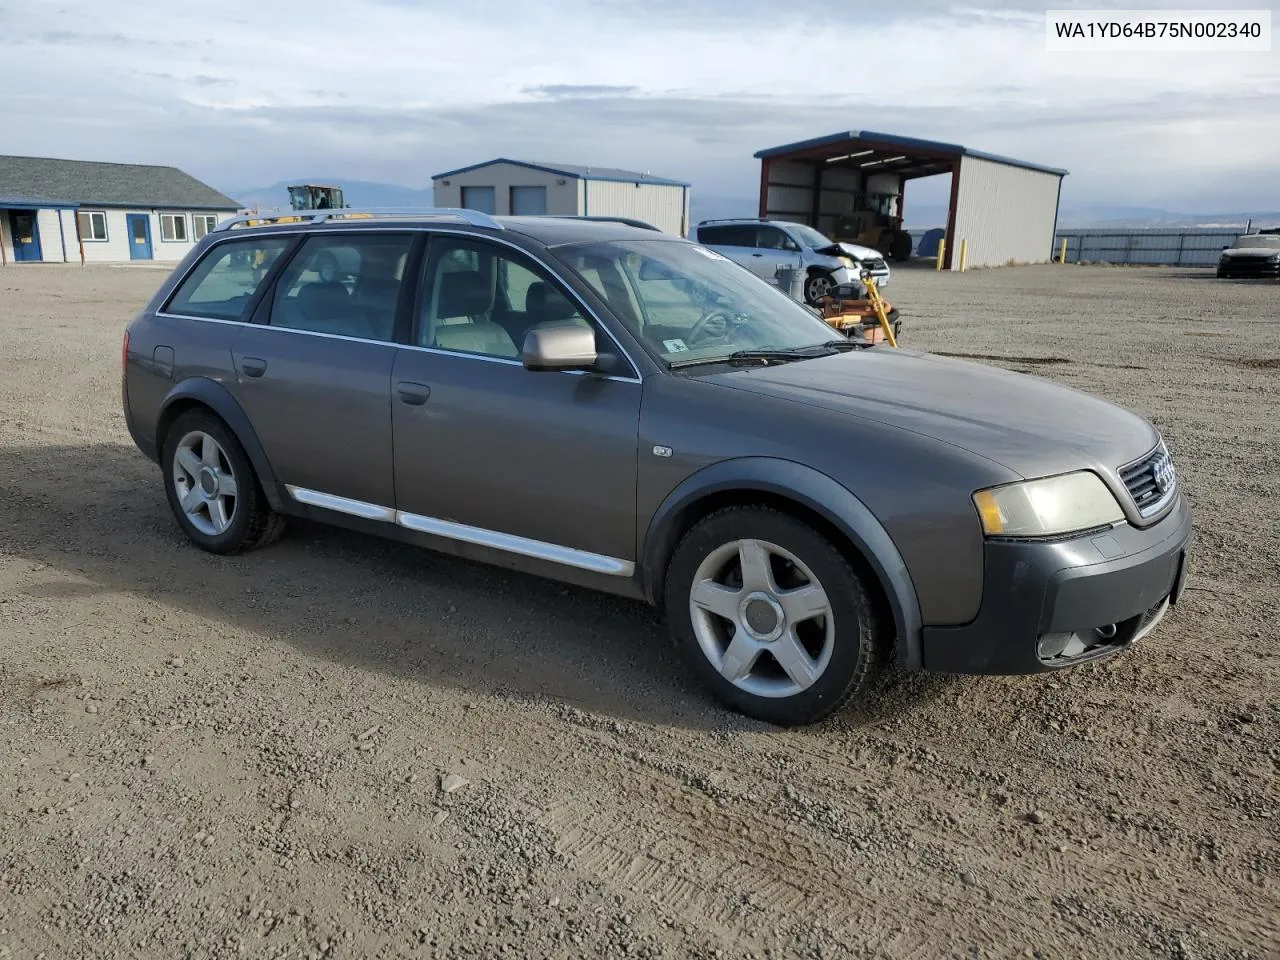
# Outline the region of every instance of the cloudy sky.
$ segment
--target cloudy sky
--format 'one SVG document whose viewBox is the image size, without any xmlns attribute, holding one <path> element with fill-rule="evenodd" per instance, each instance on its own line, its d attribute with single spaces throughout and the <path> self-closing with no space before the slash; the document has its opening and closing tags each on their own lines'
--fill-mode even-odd
<svg viewBox="0 0 1280 960">
<path fill-rule="evenodd" d="M 789 4 L 775 0 L 349 0 L 221 0 L 216 4 L 161 0 L 0 0 L 0 62 L 5 66 L 0 108 L 0 152 L 176 165 L 224 189 L 250 188 L 300 176 L 338 176 L 426 187 L 435 172 L 496 156 L 629 167 L 689 180 L 704 195 L 751 197 L 758 181 L 756 149 L 848 129 L 875 130 L 944 140 L 1069 169 L 1063 203 L 1146 205 L 1202 213 L 1280 207 L 1280 49 L 1251 55 L 1046 53 L 1043 4 L 900 0 L 896 3 Z M 913 189 L 919 200 L 942 199 L 944 179 Z M 1228 4 L 1269 10 L 1280 25 L 1280 0 Z"/>
</svg>

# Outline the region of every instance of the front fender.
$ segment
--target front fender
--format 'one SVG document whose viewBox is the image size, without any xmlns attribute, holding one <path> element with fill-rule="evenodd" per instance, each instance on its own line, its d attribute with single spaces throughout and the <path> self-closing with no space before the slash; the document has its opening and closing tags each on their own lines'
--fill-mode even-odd
<svg viewBox="0 0 1280 960">
<path fill-rule="evenodd" d="M 231 393 L 221 384 L 207 377 L 191 377 L 175 385 L 164 398 L 157 421 L 155 447 L 158 452 L 164 443 L 164 433 L 179 408 L 194 402 L 209 408 L 226 423 L 243 447 L 253 467 L 265 495 L 272 508 L 278 511 L 286 509 L 285 498 L 282 494 L 280 481 L 247 415 Z"/>
<path fill-rule="evenodd" d="M 645 535 L 642 552 L 646 594 L 652 602 L 659 599 L 666 565 L 684 528 L 683 518 L 704 498 L 727 493 L 758 492 L 786 498 L 822 516 L 844 534 L 870 565 L 887 597 L 895 624 L 895 663 L 910 670 L 922 667 L 921 639 L 922 623 L 918 599 L 906 564 L 889 534 L 867 507 L 852 492 L 828 476 L 798 462 L 767 457 L 744 457 L 717 462 L 692 474 L 671 491 L 652 516 Z"/>
</svg>

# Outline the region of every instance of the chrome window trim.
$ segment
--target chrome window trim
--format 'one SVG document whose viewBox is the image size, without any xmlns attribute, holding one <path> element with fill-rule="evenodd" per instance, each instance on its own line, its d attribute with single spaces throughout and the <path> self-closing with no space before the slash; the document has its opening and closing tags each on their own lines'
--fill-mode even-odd
<svg viewBox="0 0 1280 960">
<path fill-rule="evenodd" d="M 635 569 L 634 562 L 560 545 L 455 522 L 406 512 L 379 505 L 342 497 L 292 485 L 286 485 L 286 489 L 297 502 L 367 519 L 393 523 L 410 530 L 607 575 L 626 577 L 633 576 Z"/>
<path fill-rule="evenodd" d="M 475 231 L 441 228 L 408 228 L 402 226 L 361 228 L 352 233 L 419 233 L 471 237 L 505 246 L 526 256 L 539 265 L 568 290 L 569 294 L 604 333 L 620 352 L 634 372 L 634 376 L 604 375 L 600 379 L 619 382 L 642 383 L 641 367 L 594 310 L 583 300 L 562 275 L 536 254 L 504 239 Z M 183 315 L 156 309 L 153 315 L 169 319 L 198 320 L 247 326 L 263 329 L 285 330 L 293 333 L 410 349 L 487 361 L 522 365 L 520 361 L 396 342 L 369 339 L 253 323 L 249 321 Z M 166 301 L 183 285 L 199 263 L 216 247 L 226 243 L 245 243 L 253 238 L 252 234 L 231 234 L 213 240 L 204 254 L 195 258 L 172 287 Z M 347 232 L 342 230 L 304 231 L 280 229 L 259 236 L 309 236 Z M 558 371 L 575 375 L 586 375 L 586 371 Z"/>
<path fill-rule="evenodd" d="M 307 336 L 437 354 L 444 356 L 524 367 L 521 360 L 489 356 L 395 342 L 390 340 L 376 340 L 351 336 L 252 323 L 246 321 L 156 312 L 156 318 L 216 323 L 239 326 L 262 330 L 270 330 L 286 334 Z M 636 377 L 625 377 L 595 374 L 598 379 L 618 382 L 640 384 L 644 381 Z M 587 371 L 572 370 L 555 372 L 559 374 L 583 376 L 590 375 Z"/>
</svg>

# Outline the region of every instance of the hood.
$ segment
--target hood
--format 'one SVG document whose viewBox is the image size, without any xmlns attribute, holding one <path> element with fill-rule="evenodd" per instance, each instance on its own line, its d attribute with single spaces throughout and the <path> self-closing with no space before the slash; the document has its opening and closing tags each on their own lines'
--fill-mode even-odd
<svg viewBox="0 0 1280 960">
<path fill-rule="evenodd" d="M 760 368 L 745 368 L 706 377 L 726 387 L 799 402 L 884 423 L 952 444 L 997 463 L 1026 479 L 1090 467 L 1108 475 L 1151 450 L 1160 439 L 1154 427 L 1138 415 L 1096 397 L 1040 378 L 979 364 L 898 348 L 876 348 Z"/>
<path fill-rule="evenodd" d="M 883 259 L 882 255 L 877 249 L 841 241 L 815 250 L 815 253 L 828 256 L 850 256 L 858 260 L 875 259 Z"/>
<path fill-rule="evenodd" d="M 1237 257 L 1246 257 L 1263 259 L 1267 259 L 1275 257 L 1280 257 L 1280 248 L 1270 247 L 1232 247 L 1223 251 L 1224 256 Z"/>
</svg>

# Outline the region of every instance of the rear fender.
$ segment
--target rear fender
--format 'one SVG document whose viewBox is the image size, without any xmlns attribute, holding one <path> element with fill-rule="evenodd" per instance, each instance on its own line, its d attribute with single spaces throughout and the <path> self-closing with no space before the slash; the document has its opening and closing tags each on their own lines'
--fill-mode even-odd
<svg viewBox="0 0 1280 960">
<path fill-rule="evenodd" d="M 157 451 L 161 450 L 164 440 L 164 433 L 182 407 L 197 404 L 208 408 L 220 417 L 236 436 L 248 456 L 267 499 L 273 509 L 283 512 L 289 510 L 289 499 L 284 496 L 282 485 L 246 413 L 225 386 L 211 379 L 203 377 L 191 377 L 177 384 L 165 397 L 159 413 L 155 442 Z"/>
</svg>

